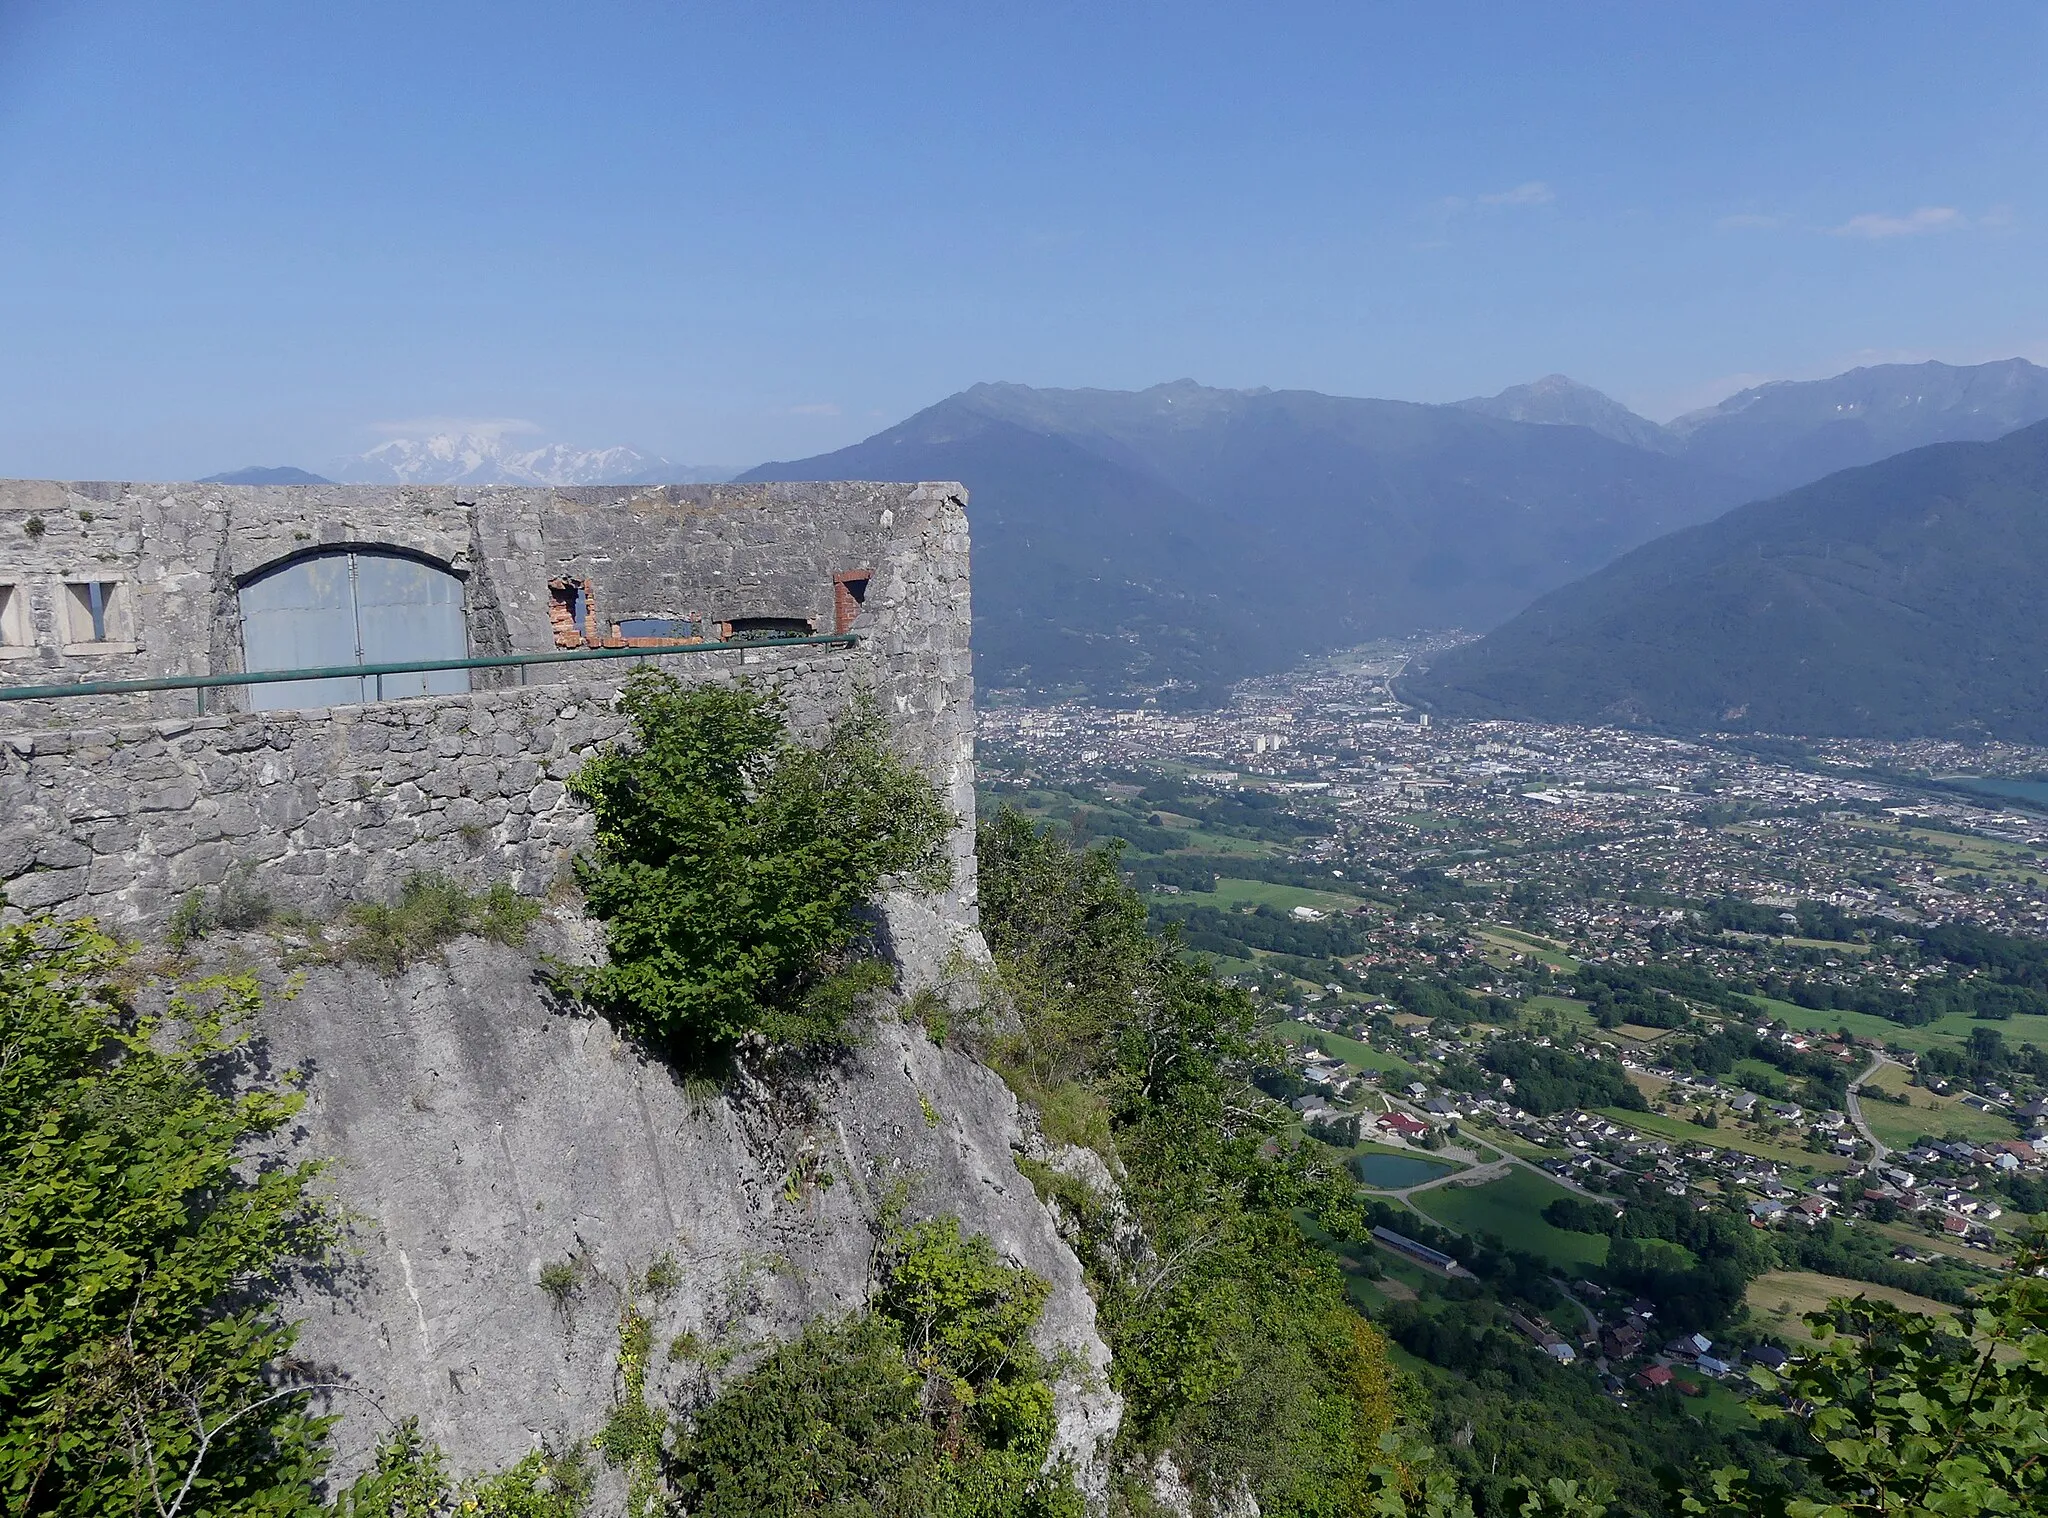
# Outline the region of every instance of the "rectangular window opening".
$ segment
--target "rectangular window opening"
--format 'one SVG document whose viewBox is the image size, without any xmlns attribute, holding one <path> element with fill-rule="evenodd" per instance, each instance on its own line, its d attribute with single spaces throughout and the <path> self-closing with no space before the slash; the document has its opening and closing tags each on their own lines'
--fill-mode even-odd
<svg viewBox="0 0 2048 1518">
<path fill-rule="evenodd" d="M 575 580 L 564 577 L 549 582 L 551 629 L 557 648 L 572 648 L 597 645 L 592 586 L 588 579 Z"/>
<path fill-rule="evenodd" d="M 5 651 L 5 656 L 18 656 L 32 649 L 33 641 L 28 611 L 26 587 L 14 584 L 0 584 L 0 649 Z"/>
<path fill-rule="evenodd" d="M 611 637 L 608 641 L 614 646 L 669 646 L 702 641 L 702 621 L 695 613 L 687 613 L 679 616 L 640 616 L 623 618 L 611 624 Z"/>
<path fill-rule="evenodd" d="M 95 651 L 95 646 L 126 646 L 132 642 L 133 635 L 125 581 L 66 582 L 65 592 L 66 647 L 83 651 Z"/>
</svg>

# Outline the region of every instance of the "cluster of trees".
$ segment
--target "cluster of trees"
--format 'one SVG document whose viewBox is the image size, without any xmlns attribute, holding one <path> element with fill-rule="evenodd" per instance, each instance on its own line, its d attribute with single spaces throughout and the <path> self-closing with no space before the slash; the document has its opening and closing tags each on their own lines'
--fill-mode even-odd
<svg viewBox="0 0 2048 1518">
<path fill-rule="evenodd" d="M 1692 1040 L 1667 1043 L 1664 1056 L 1674 1068 L 1712 1076 L 1726 1075 L 1743 1061 L 1761 1062 L 1805 1083 L 1808 1100 L 1816 1105 L 1840 1108 L 1845 1101 L 1848 1083 L 1854 1073 L 1832 1057 L 1817 1052 L 1797 1050 L 1772 1038 L 1759 1037 L 1749 1029 L 1727 1023 L 1711 1033 Z M 1777 1096 L 1783 1092 L 1774 1090 L 1762 1094 Z"/>
<path fill-rule="evenodd" d="M 1513 1079 L 1515 1105 L 1539 1116 L 1577 1109 L 1610 1107 L 1647 1111 L 1647 1104 L 1618 1062 L 1587 1056 L 1517 1036 L 1507 1036 L 1490 1041 L 1473 1060 L 1457 1056 L 1445 1061 L 1442 1083 L 1450 1089 L 1472 1092 L 1490 1092 L 1499 1087 L 1501 1076 Z"/>
<path fill-rule="evenodd" d="M 1295 1216 L 1304 1209 L 1356 1234 L 1351 1187 L 1305 1148 L 1274 1147 L 1286 1119 L 1250 1083 L 1272 1054 L 1258 1038 L 1252 999 L 1187 960 L 1174 936 L 1150 931 L 1143 903 L 1120 880 L 1113 850 L 1076 850 L 1069 840 L 1006 810 L 980 825 L 982 920 L 1015 1021 L 985 1052 L 1038 1111 L 1050 1136 L 1103 1147 L 1123 1172 L 1121 1206 L 1048 1172 L 1031 1173 L 1074 1225 L 1126 1409 L 1117 1462 L 1137 1494 L 1156 1455 L 1169 1453 L 1197 1490 L 1223 1499 L 1243 1490 L 1270 1514 L 1359 1511 L 1377 1488 L 1381 1443 L 1396 1419 L 1396 1386 L 1378 1333 L 1352 1310 L 1332 1256 L 1305 1238 Z"/>
</svg>

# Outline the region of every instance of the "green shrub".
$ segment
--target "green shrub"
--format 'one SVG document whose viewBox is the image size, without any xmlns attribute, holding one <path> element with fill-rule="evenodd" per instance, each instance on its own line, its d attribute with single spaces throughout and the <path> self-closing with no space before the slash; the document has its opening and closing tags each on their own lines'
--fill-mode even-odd
<svg viewBox="0 0 2048 1518">
<path fill-rule="evenodd" d="M 542 1266 L 537 1283 L 542 1291 L 550 1297 L 558 1310 L 566 1310 L 579 1284 L 579 1273 L 573 1259 L 546 1263 Z"/>
<path fill-rule="evenodd" d="M 656 1258 L 649 1266 L 643 1278 L 644 1288 L 648 1295 L 659 1301 L 667 1298 L 680 1286 L 682 1279 L 681 1269 L 671 1256 L 665 1254 Z"/>
<path fill-rule="evenodd" d="M 342 957 L 394 974 L 431 955 L 457 937 L 471 934 L 514 947 L 521 945 L 540 912 L 539 905 L 517 895 L 507 883 L 497 881 L 482 893 L 471 893 L 459 883 L 440 873 L 416 872 L 407 876 L 394 904 L 362 903 L 350 906 L 345 914 L 352 931 L 339 950 Z"/>
<path fill-rule="evenodd" d="M 449 1476 L 442 1451 L 421 1436 L 416 1419 L 408 1417 L 379 1451 L 374 1467 L 340 1493 L 332 1509 L 333 1518 L 578 1518 L 587 1504 L 592 1481 L 583 1450 L 576 1445 L 560 1455 L 536 1449 L 505 1472 L 458 1481 Z"/>
<path fill-rule="evenodd" d="M 937 891 L 950 879 L 944 843 L 954 823 L 933 783 L 890 751 L 883 722 L 871 701 L 858 704 L 815 749 L 791 740 L 776 696 L 745 685 L 685 687 L 667 675 L 644 669 L 631 677 L 619 701 L 634 727 L 632 741 L 588 761 L 570 786 L 596 812 L 595 848 L 576 868 L 590 911 L 604 924 L 608 963 L 567 977 L 572 989 L 619 1022 L 666 1046 L 687 1065 L 713 1062 L 752 1032 L 784 1045 L 836 1037 L 856 1000 L 842 981 L 867 930 L 858 912 L 891 876 Z"/>
<path fill-rule="evenodd" d="M 812 1513 L 960 1518 L 1081 1518 L 1082 1502 L 1064 1468 L 1044 1471 L 1053 1431 L 1052 1392 L 1029 1336 L 1047 1292 L 1044 1281 L 999 1259 L 985 1237 L 962 1237 L 957 1220 L 949 1217 L 890 1232 L 879 1262 L 882 1280 L 874 1308 L 846 1319 L 817 1321 L 702 1408 L 674 1454 L 675 1497 L 695 1518 L 791 1518 Z"/>
<path fill-rule="evenodd" d="M 294 1118 L 302 1099 L 256 1078 L 237 1052 L 260 1001 L 252 981 L 219 977 L 174 994 L 162 1018 L 136 1015 L 116 991 L 122 953 L 88 924 L 41 922 L 0 930 L 0 1509 L 12 1513 L 98 1514 L 164 1512 L 190 1477 L 184 1512 L 292 1514 L 312 1508 L 311 1485 L 323 1469 L 322 1419 L 308 1415 L 305 1395 L 279 1395 L 270 1373 L 294 1341 L 262 1290 L 289 1263 L 324 1257 L 335 1229 L 311 1188 L 318 1166 L 248 1163 Z"/>
<path fill-rule="evenodd" d="M 166 928 L 165 941 L 172 954 L 182 955 L 197 940 L 216 930 L 246 931 L 266 925 L 277 914 L 268 896 L 253 885 L 244 867 L 238 867 L 212 892 L 196 887 L 179 899 Z"/>
</svg>

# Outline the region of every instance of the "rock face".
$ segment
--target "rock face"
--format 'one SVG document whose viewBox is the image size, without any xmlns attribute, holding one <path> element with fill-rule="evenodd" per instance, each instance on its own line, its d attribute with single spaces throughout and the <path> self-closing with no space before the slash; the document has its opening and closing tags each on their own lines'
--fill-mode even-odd
<svg viewBox="0 0 2048 1518">
<path fill-rule="evenodd" d="M 1078 1263 L 1011 1157 L 1023 1141 L 1015 1098 L 988 1069 L 887 1015 L 844 1062 L 779 1083 L 699 1095 L 600 1021 L 551 1007 L 527 954 L 467 940 L 395 981 L 354 969 L 319 968 L 263 1015 L 261 1051 L 273 1067 L 302 1071 L 308 1097 L 295 1142 L 300 1153 L 338 1156 L 332 1184 L 356 1221 L 347 1263 L 334 1279 L 301 1289 L 301 1356 L 359 1391 L 335 1397 L 337 1475 L 360 1469 L 393 1420 L 414 1414 L 460 1469 L 500 1468 L 546 1440 L 558 1445 L 594 1434 L 615 1402 L 621 1310 L 632 1299 L 655 1320 L 649 1400 L 684 1393 L 717 1350 L 747 1350 L 864 1303 L 884 1196 L 902 1187 L 908 1218 L 949 1213 L 1052 1284 L 1038 1340 L 1083 1366 L 1058 1386 L 1058 1447 L 1100 1491 L 1099 1455 L 1121 1412 Z M 577 1283 L 563 1301 L 540 1286 L 544 1266 L 568 1263 Z M 643 1289 L 648 1268 L 660 1259 L 676 1266 L 677 1285 L 658 1298 Z"/>
</svg>

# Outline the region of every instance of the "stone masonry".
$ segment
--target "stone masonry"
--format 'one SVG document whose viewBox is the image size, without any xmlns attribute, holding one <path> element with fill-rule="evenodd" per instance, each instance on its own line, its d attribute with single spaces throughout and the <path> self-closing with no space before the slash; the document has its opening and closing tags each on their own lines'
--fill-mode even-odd
<svg viewBox="0 0 2048 1518">
<path fill-rule="evenodd" d="M 283 562 L 340 547 L 402 552 L 460 577 L 471 653 L 545 653 L 557 647 L 550 583 L 589 585 L 594 624 L 641 616 L 692 617 L 709 629 L 741 618 L 775 618 L 831 632 L 848 621 L 846 576 L 866 573 L 851 649 L 812 647 L 663 654 L 654 662 L 687 680 L 748 678 L 782 689 L 797 731 L 817 731 L 860 689 L 877 699 L 902 750 L 937 780 L 963 824 L 952 841 L 957 885 L 938 911 L 955 929 L 972 929 L 974 909 L 969 561 L 963 490 L 953 485 L 828 484 L 580 490 L 63 484 L 0 481 L 0 583 L 14 599 L 0 687 L 242 671 L 237 588 Z M 91 913 L 120 928 L 160 926 L 183 893 L 241 870 L 278 903 L 326 914 L 350 900 L 388 895 L 405 873 L 433 868 L 478 885 L 497 878 L 538 895 L 562 874 L 588 828 L 562 787 L 582 757 L 620 731 L 611 701 L 632 660 L 612 659 L 481 672 L 469 694 L 316 709 L 196 716 L 192 690 L 0 703 L 0 921 L 34 912 Z M 106 640 L 81 646 L 73 585 L 88 578 L 115 586 Z M 243 705 L 238 686 L 212 691 L 212 709 Z"/>
</svg>

